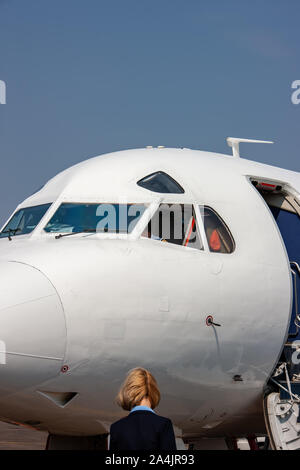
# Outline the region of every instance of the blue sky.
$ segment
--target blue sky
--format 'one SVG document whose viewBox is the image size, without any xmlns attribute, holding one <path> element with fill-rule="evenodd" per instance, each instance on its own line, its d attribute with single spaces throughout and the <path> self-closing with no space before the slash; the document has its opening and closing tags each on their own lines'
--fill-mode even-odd
<svg viewBox="0 0 300 470">
<path fill-rule="evenodd" d="M 276 141 L 275 146 L 242 146 L 242 153 L 247 158 L 299 171 L 300 107 L 291 103 L 291 83 L 300 78 L 300 0 L 51 0 L 0 0 L 0 78 L 7 84 L 7 105 L 0 105 L 0 222 L 4 221 L 17 204 L 59 171 L 86 158 L 110 151 L 154 145 L 180 146 L 226 153 L 231 153 L 225 142 L 227 135 Z"/>
</svg>

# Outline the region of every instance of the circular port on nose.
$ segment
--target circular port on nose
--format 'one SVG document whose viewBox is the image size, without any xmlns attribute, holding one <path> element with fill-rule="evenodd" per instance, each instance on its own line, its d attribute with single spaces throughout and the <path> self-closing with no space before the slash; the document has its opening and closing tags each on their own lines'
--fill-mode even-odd
<svg viewBox="0 0 300 470">
<path fill-rule="evenodd" d="M 206 318 L 206 324 L 207 326 L 211 326 L 213 323 L 213 317 L 214 316 L 210 315 Z"/>
</svg>

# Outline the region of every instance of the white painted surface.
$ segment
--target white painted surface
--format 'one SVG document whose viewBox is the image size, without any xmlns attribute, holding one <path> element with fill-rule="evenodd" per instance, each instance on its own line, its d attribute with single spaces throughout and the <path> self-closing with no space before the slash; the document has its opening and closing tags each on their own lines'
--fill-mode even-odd
<svg viewBox="0 0 300 470">
<path fill-rule="evenodd" d="M 298 173 L 227 156 L 198 151 L 173 149 L 137 149 L 96 157 L 69 169 L 49 181 L 42 190 L 21 203 L 21 207 L 53 202 L 52 206 L 32 234 L 0 240 L 0 312 L 2 316 L 2 335 L 8 349 L 23 355 L 9 355 L 10 363 L 0 367 L 0 415 L 18 421 L 35 420 L 41 422 L 36 427 L 60 434 L 91 435 L 107 432 L 107 424 L 123 415 L 114 403 L 114 397 L 127 371 L 132 367 L 143 366 L 150 369 L 157 379 L 162 393 L 162 400 L 158 412 L 171 418 L 184 437 L 214 435 L 234 432 L 237 436 L 248 424 L 248 431 L 262 431 L 261 395 L 264 384 L 276 363 L 285 338 L 290 316 L 291 284 L 288 260 L 280 234 L 268 208 L 248 180 L 249 175 L 289 184 L 298 195 L 300 188 L 300 181 Z M 214 208 L 230 228 L 236 244 L 235 253 L 228 255 L 196 250 L 139 238 L 148 220 L 160 202 L 205 204 Z M 147 214 L 128 239 L 115 235 L 77 235 L 56 240 L 53 235 L 44 232 L 43 228 L 62 201 L 73 202 L 142 202 L 150 204 Z M 136 181 L 156 170 L 166 171 L 185 189 L 185 193 L 173 195 L 153 193 L 137 186 Z M 79 393 L 63 410 L 41 395 L 36 390 Z M 210 314 L 222 325 L 219 329 L 206 326 L 205 319 Z M 241 374 L 244 382 L 233 382 L 235 374 Z M 68 373 L 59 373 L 63 363 L 69 366 Z"/>
</svg>

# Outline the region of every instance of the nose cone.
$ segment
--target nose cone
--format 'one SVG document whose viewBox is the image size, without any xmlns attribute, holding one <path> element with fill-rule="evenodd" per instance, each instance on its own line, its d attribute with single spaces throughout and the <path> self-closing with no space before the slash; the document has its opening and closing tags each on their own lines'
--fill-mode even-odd
<svg viewBox="0 0 300 470">
<path fill-rule="evenodd" d="M 29 387 L 36 386 L 58 374 L 63 363 L 66 341 L 66 328 L 63 308 L 59 297 L 54 287 L 43 273 L 31 266 L 16 262 L 0 262 L 0 398 Z"/>
</svg>

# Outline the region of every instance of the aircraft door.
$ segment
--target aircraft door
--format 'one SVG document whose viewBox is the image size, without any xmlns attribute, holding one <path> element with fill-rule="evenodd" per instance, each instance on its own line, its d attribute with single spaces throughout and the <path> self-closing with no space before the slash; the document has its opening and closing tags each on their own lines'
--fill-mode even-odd
<svg viewBox="0 0 300 470">
<path fill-rule="evenodd" d="M 284 241 L 288 254 L 291 266 L 291 270 L 293 283 L 293 307 L 289 333 L 289 337 L 299 340 L 300 338 L 300 324 L 297 318 L 299 314 L 300 284 L 300 216 L 296 213 L 273 207 L 270 208 L 277 223 Z"/>
<path fill-rule="evenodd" d="M 272 449 L 277 450 L 300 450 L 300 408 L 299 404 L 300 390 L 300 380 L 299 347 L 297 344 L 300 340 L 299 302 L 300 297 L 300 211 L 296 204 L 293 210 L 287 210 L 286 201 L 289 202 L 289 195 L 283 199 L 284 208 L 279 206 L 268 204 L 276 221 L 284 241 L 290 262 L 293 288 L 293 304 L 289 330 L 287 339 L 281 357 L 271 380 L 272 384 L 276 383 L 278 388 L 272 393 L 266 395 L 264 401 L 264 411 L 265 421 Z"/>
</svg>

